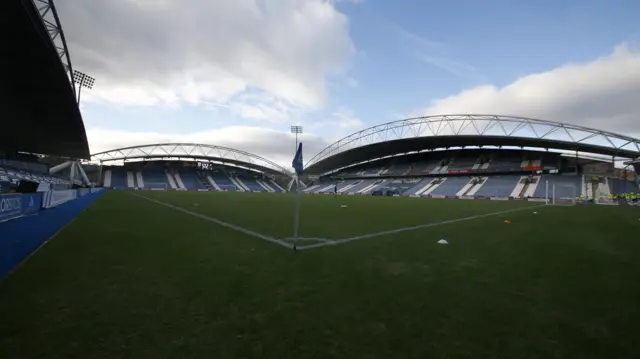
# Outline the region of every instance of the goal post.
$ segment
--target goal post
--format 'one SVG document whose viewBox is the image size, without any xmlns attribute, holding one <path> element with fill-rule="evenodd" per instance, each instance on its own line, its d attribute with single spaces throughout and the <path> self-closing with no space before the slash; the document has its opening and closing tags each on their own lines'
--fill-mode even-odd
<svg viewBox="0 0 640 359">
<path fill-rule="evenodd" d="M 551 184 L 547 181 L 545 182 L 547 197 L 546 204 L 561 205 L 575 205 L 578 191 L 576 186 L 567 184 Z"/>
</svg>

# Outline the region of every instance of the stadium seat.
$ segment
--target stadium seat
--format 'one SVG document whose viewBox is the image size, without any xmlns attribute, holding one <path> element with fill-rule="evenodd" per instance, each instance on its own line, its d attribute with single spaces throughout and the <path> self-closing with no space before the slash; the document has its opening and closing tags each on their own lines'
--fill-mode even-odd
<svg viewBox="0 0 640 359">
<path fill-rule="evenodd" d="M 453 177 L 445 179 L 447 180 L 432 192 L 430 193 L 433 195 L 438 195 L 453 196 L 457 194 L 459 190 L 467 184 L 471 179 L 471 177 Z"/>
<path fill-rule="evenodd" d="M 520 176 L 489 176 L 485 182 L 480 188 L 474 195 L 478 196 L 495 197 L 506 197 L 510 196 L 513 190 L 517 184 L 520 179 Z"/>
</svg>

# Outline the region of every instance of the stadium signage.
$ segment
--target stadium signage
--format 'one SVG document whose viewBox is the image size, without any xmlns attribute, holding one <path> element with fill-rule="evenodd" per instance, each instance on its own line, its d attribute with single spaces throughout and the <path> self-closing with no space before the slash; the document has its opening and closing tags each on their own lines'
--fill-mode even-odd
<svg viewBox="0 0 640 359">
<path fill-rule="evenodd" d="M 11 196 L 13 197 L 8 197 L 0 199 L 0 212 L 5 213 L 3 212 L 17 211 L 15 210 L 20 211 L 22 206 L 22 203 L 19 197 L 15 196 Z"/>
<path fill-rule="evenodd" d="M 0 222 L 20 217 L 37 213 L 41 209 L 42 199 L 41 194 L 37 193 L 38 194 L 16 194 L 0 195 Z"/>
<path fill-rule="evenodd" d="M 213 163 L 209 162 L 198 162 L 196 163 L 196 167 L 199 171 L 200 170 L 210 171 L 214 169 Z"/>
</svg>

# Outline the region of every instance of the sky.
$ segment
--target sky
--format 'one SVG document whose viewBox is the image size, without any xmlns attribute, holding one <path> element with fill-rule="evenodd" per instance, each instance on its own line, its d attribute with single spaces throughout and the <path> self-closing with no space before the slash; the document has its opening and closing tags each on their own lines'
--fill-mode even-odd
<svg viewBox="0 0 640 359">
<path fill-rule="evenodd" d="M 478 113 L 523 116 L 587 126 L 640 137 L 640 27 L 637 20 L 640 2 L 617 0 L 600 1 L 434 0 L 108 0 L 55 0 L 74 68 L 96 78 L 94 89 L 82 91 L 81 109 L 92 153 L 127 146 L 166 142 L 189 142 L 226 146 L 251 152 L 282 164 L 291 162 L 295 144 L 289 125 L 302 125 L 307 159 L 333 142 L 361 129 L 411 116 Z"/>
</svg>

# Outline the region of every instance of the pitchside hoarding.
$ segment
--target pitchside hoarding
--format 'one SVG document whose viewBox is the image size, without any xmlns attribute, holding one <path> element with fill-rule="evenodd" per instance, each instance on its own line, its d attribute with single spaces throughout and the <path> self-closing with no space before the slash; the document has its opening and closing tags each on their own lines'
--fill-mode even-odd
<svg viewBox="0 0 640 359">
<path fill-rule="evenodd" d="M 10 194 L 0 195 L 0 222 L 27 215 L 35 214 L 40 210 L 42 202 L 42 196 L 39 192 L 35 194 Z"/>
</svg>

